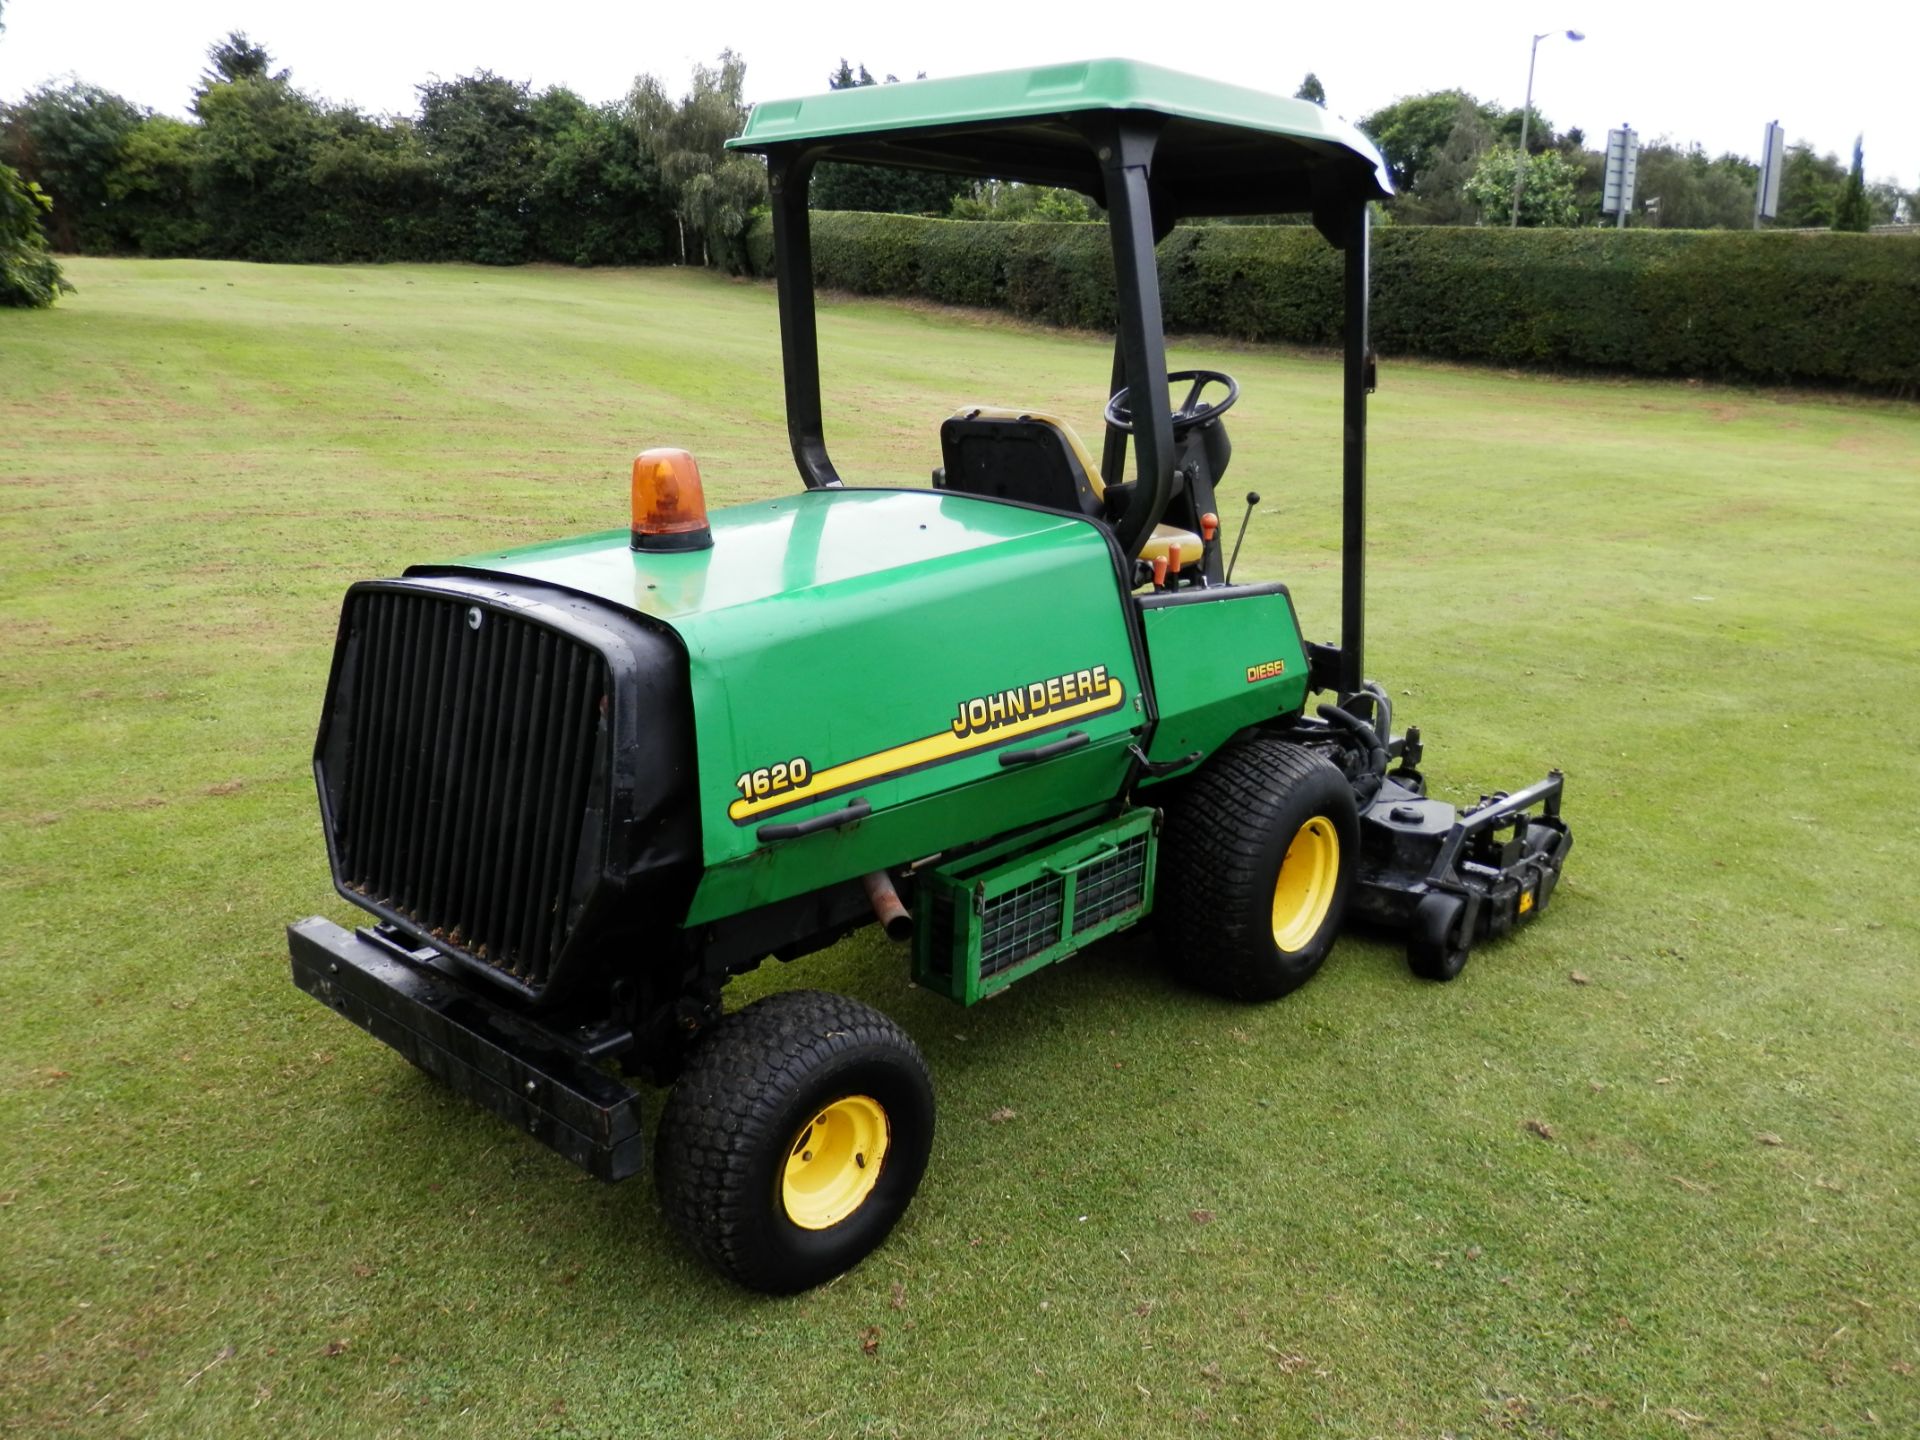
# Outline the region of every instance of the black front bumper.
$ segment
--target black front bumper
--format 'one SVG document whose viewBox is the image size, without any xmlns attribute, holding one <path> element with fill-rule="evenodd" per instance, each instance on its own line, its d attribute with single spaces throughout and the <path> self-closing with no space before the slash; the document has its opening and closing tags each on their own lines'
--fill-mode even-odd
<svg viewBox="0 0 1920 1440">
<path fill-rule="evenodd" d="M 450 977 L 446 961 L 430 950 L 407 950 L 402 943 L 371 927 L 351 932 L 315 916 L 287 928 L 294 984 L 388 1045 L 421 1069 L 603 1180 L 622 1180 L 645 1168 L 645 1145 L 638 1094 L 593 1064 L 593 1046 L 568 1043 Z"/>
</svg>

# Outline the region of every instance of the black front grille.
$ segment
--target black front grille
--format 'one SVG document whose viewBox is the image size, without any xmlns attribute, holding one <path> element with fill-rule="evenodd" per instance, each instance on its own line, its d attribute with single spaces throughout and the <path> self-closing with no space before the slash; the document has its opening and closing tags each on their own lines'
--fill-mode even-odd
<svg viewBox="0 0 1920 1440">
<path fill-rule="evenodd" d="M 505 973 L 536 992 L 547 984 L 569 935 L 591 783 L 603 771 L 609 670 L 597 650 L 513 612 L 417 591 L 366 589 L 350 597 L 324 755 L 322 782 L 331 800 L 332 844 L 339 882 L 355 896 L 443 945 Z"/>
</svg>

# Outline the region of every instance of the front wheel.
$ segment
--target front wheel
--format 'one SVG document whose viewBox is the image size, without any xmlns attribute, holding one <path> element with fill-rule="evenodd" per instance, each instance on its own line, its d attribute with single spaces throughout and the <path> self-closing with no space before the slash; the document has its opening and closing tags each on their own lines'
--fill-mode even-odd
<svg viewBox="0 0 1920 1440">
<path fill-rule="evenodd" d="M 1220 750 L 1168 810 L 1156 904 L 1171 952 L 1185 978 L 1203 988 L 1247 1000 L 1277 999 L 1312 978 L 1333 944 L 1346 911 L 1358 854 L 1358 815 L 1350 783 L 1334 765 L 1301 746 L 1261 735 Z"/>
<path fill-rule="evenodd" d="M 1408 957 L 1410 970 L 1421 978 L 1443 982 L 1457 978 L 1469 958 L 1470 938 L 1464 930 L 1465 904 L 1458 896 L 1436 891 L 1422 898 L 1415 910 L 1408 937 Z"/>
<path fill-rule="evenodd" d="M 783 1294 L 810 1288 L 854 1266 L 885 1239 L 914 1195 L 930 1154 L 934 1117 L 932 1089 L 924 1060 L 910 1038 L 885 1016 L 856 1000 L 814 990 L 771 995 L 724 1019 L 702 1038 L 669 1097 L 658 1133 L 656 1181 L 664 1213 L 691 1245 L 720 1270 L 751 1289 Z"/>
</svg>

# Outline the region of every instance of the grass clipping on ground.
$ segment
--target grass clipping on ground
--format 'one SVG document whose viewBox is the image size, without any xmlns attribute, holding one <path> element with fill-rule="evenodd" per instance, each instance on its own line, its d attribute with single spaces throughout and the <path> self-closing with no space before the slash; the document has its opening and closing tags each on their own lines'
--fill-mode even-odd
<svg viewBox="0 0 1920 1440">
<path fill-rule="evenodd" d="M 0 1429 L 11 1433 L 447 1435 L 1910 1434 L 1920 1427 L 1920 1313 L 1916 827 L 1899 812 L 1920 710 L 1920 412 L 1908 406 L 1640 382 L 1578 382 L 1389 363 L 1373 409 L 1370 669 L 1427 737 L 1437 791 L 1459 801 L 1563 767 L 1578 844 L 1552 914 L 1440 987 L 1413 981 L 1394 947 L 1349 937 L 1311 987 L 1272 1007 L 1238 1008 L 1169 985 L 1146 937 L 1118 940 L 968 1013 L 908 987 L 900 954 L 870 938 L 747 979 L 740 995 L 798 982 L 859 994 L 901 1020 L 933 1063 L 942 1115 L 930 1179 L 895 1238 L 862 1268 L 814 1294 L 774 1303 L 732 1291 L 671 1243 L 645 1183 L 607 1189 L 450 1095 L 288 985 L 281 926 L 316 910 L 349 919 L 330 891 L 307 760 L 344 586 L 412 563 L 625 523 L 626 462 L 649 443 L 692 448 L 717 504 L 790 489 L 771 291 L 693 273 L 334 269 L 75 260 L 76 296 L 53 312 L 0 315 L 0 1135 Z M 937 420 L 965 401 L 1064 411 L 1094 431 L 1108 359 L 1101 341 L 874 303 L 829 303 L 821 321 L 835 458 L 855 482 L 919 484 L 938 459 Z M 1261 491 L 1241 577 L 1287 579 L 1310 637 L 1337 630 L 1339 376 L 1328 359 L 1182 342 L 1175 363 L 1228 368 L 1242 383 L 1225 520 Z"/>
</svg>

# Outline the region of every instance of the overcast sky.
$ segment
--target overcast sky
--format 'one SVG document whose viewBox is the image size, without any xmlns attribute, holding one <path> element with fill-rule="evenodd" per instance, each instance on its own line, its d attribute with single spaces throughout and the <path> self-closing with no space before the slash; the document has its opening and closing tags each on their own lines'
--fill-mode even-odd
<svg viewBox="0 0 1920 1440">
<path fill-rule="evenodd" d="M 1699 4 L 1692 0 L 1545 0 L 1523 5 L 1487 0 L 1440 0 L 1432 4 L 1140 3 L 1124 0 L 1069 5 L 970 0 L 940 6 L 906 0 L 740 0 L 732 5 L 642 0 L 462 0 L 444 5 L 385 0 L 5 0 L 0 48 L 0 98 L 12 99 L 49 78 L 73 74 L 156 109 L 183 114 L 210 43 L 236 27 L 267 47 L 303 89 L 375 112 L 412 112 L 416 82 L 486 69 L 540 86 L 565 83 L 593 101 L 618 98 L 639 72 L 655 73 L 678 95 L 693 65 L 730 46 L 746 58 L 749 100 L 816 92 L 842 55 L 878 75 L 940 75 L 1118 54 L 1289 94 L 1310 69 L 1325 83 L 1331 110 L 1354 119 L 1398 97 L 1453 86 L 1516 107 L 1525 91 L 1530 37 L 1542 30 L 1534 103 L 1558 127 L 1582 126 L 1592 146 L 1623 121 L 1642 133 L 1755 156 L 1767 120 L 1846 159 L 1856 133 L 1865 133 L 1867 175 L 1920 186 L 1920 105 L 1915 104 L 1920 3 L 1801 6 Z M 1570 26 L 1587 34 L 1577 45 L 1559 33 Z"/>
</svg>

